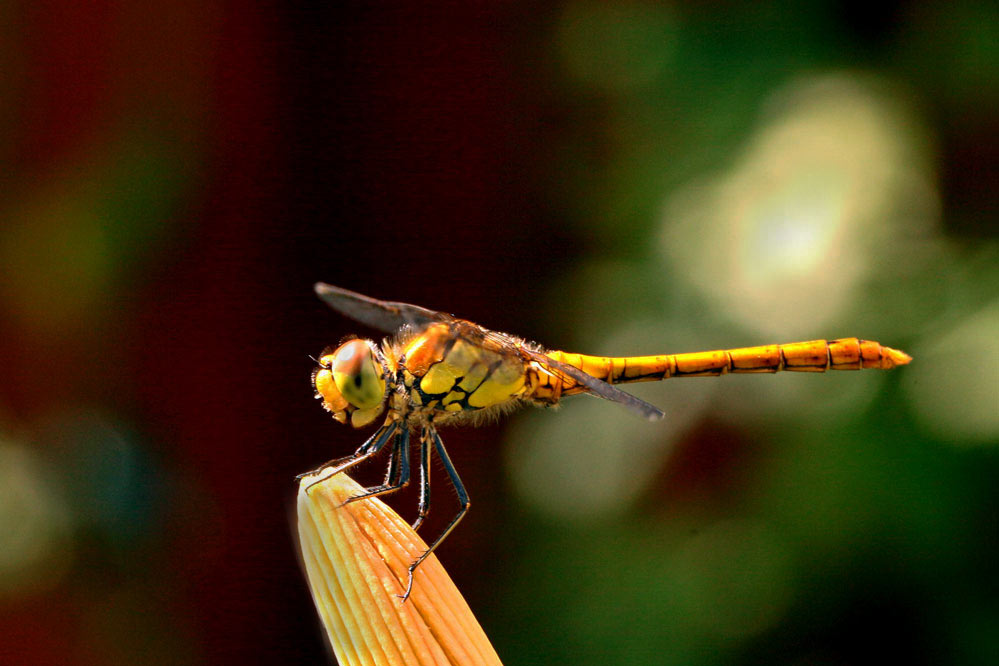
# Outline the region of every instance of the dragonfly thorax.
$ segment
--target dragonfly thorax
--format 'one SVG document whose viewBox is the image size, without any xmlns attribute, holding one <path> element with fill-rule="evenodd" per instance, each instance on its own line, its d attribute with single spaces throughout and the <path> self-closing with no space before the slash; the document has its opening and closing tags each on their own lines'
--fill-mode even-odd
<svg viewBox="0 0 999 666">
<path fill-rule="evenodd" d="M 416 413 L 430 414 L 436 412 L 438 417 L 445 417 L 449 420 L 461 413 L 467 414 L 515 403 L 523 396 L 525 385 L 525 362 L 519 355 L 500 348 L 484 339 L 475 339 L 481 329 L 466 322 L 458 321 L 434 324 L 407 340 L 400 341 L 398 350 L 398 382 L 406 393 Z"/>
</svg>

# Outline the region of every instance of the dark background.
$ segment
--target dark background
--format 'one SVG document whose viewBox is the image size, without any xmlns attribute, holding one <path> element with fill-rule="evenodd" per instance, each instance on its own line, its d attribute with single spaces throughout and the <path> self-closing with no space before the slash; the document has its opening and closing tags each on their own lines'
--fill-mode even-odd
<svg viewBox="0 0 999 666">
<path fill-rule="evenodd" d="M 581 398 L 579 407 L 479 429 L 447 432 L 444 439 L 474 501 L 471 514 L 438 553 L 507 663 L 847 664 L 892 661 L 932 664 L 990 663 L 999 616 L 995 570 L 999 383 L 996 246 L 996 15 L 978 3 L 693 3 L 456 3 L 437 6 L 355 3 L 318 9 L 302 4 L 55 2 L 13 4 L 3 9 L 0 246 L 0 533 L 0 661 L 15 664 L 302 663 L 326 660 L 326 648 L 297 559 L 292 512 L 295 475 L 349 451 L 367 436 L 335 424 L 311 397 L 309 357 L 348 333 L 373 334 L 327 310 L 311 293 L 316 280 L 449 312 L 562 349 L 619 354 L 659 353 L 843 335 L 876 337 L 914 353 L 914 365 L 887 375 L 724 378 L 732 392 L 693 399 L 703 385 L 642 394 L 676 416 L 610 449 L 645 469 L 621 494 L 597 483 L 614 464 L 606 452 L 535 468 L 539 447 L 558 431 L 586 440 L 586 417 L 617 427 L 618 412 Z M 756 295 L 751 277 L 690 273 L 687 266 L 737 266 L 722 248 L 677 248 L 725 228 L 720 207 L 701 212 L 697 230 L 665 211 L 691 184 L 751 165 L 768 123 L 814 108 L 821 124 L 824 94 L 863 106 L 883 143 L 891 203 L 846 202 L 828 228 L 850 241 Z M 792 212 L 759 256 L 784 253 L 799 224 Z M 796 286 L 814 289 L 794 321 L 779 308 Z M 869 179 L 866 158 L 839 163 L 847 183 Z M 642 316 L 662 337 L 613 332 Z M 439 491 L 429 531 L 446 524 L 448 494 Z M 409 517 L 416 501 L 411 488 L 392 504 Z M 818 331 L 808 308 L 829 297 Z M 758 303 L 761 321 L 726 300 Z M 792 388 L 775 397 L 751 382 Z M 834 398 L 858 385 L 860 403 Z M 546 510 L 548 490 L 566 502 Z M 864 260 L 858 278 L 842 264 Z M 850 297 L 827 296 L 846 281 Z M 718 237 L 742 243 L 741 228 Z"/>
</svg>

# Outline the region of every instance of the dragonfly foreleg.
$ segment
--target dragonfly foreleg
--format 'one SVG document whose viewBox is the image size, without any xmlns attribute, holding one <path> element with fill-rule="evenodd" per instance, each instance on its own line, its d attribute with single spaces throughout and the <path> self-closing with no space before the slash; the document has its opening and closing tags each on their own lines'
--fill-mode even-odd
<svg viewBox="0 0 999 666">
<path fill-rule="evenodd" d="M 409 458 L 410 454 L 409 443 L 410 434 L 408 430 L 403 430 L 396 440 L 393 450 L 388 470 L 384 484 L 366 489 L 364 493 L 351 497 L 344 502 L 345 504 L 372 497 L 380 496 L 394 492 L 404 487 L 409 483 L 411 474 Z"/>
<path fill-rule="evenodd" d="M 460 507 L 459 511 L 444 530 L 420 557 L 415 560 L 408 568 L 408 578 L 406 591 L 400 597 L 405 601 L 409 596 L 412 590 L 414 573 L 419 566 L 443 541 L 453 530 L 468 511 L 470 504 L 468 495 L 453 464 L 450 459 L 436 430 L 433 426 L 428 426 L 427 429 L 433 441 L 434 447 L 441 461 L 458 496 Z"/>
<path fill-rule="evenodd" d="M 350 456 L 333 459 L 311 471 L 296 477 L 298 480 L 332 468 L 332 472 L 326 476 L 308 485 L 305 489 L 306 493 L 314 486 L 328 478 L 351 468 L 378 453 L 396 433 L 398 427 L 397 423 L 387 423 L 378 430 Z"/>
</svg>

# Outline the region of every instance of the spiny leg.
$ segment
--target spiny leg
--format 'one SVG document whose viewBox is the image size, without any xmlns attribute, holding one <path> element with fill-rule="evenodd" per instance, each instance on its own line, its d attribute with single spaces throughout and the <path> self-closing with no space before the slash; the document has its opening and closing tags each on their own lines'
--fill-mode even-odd
<svg viewBox="0 0 999 666">
<path fill-rule="evenodd" d="M 334 459 L 326 463 L 312 471 L 297 477 L 299 479 L 332 468 L 332 472 L 326 476 L 310 484 L 305 488 L 306 492 L 319 483 L 339 473 L 349 469 L 378 453 L 395 434 L 398 427 L 397 423 L 386 423 L 380 428 L 350 456 Z"/>
<path fill-rule="evenodd" d="M 417 530 L 422 524 L 429 512 L 430 508 L 431 487 L 430 482 L 430 456 L 432 448 L 432 438 L 427 427 L 425 425 L 421 433 L 420 450 L 420 469 L 421 473 L 420 484 L 420 493 L 418 509 L 418 516 L 412 526 L 413 530 Z"/>
<path fill-rule="evenodd" d="M 396 441 L 393 447 L 393 452 L 390 458 L 388 467 L 383 485 L 397 484 L 400 477 L 400 459 L 399 452 L 402 445 L 401 438 L 397 437 Z"/>
<path fill-rule="evenodd" d="M 356 457 L 361 454 L 361 450 L 365 448 L 372 440 L 370 438 L 362 447 L 350 455 L 336 458 L 328 461 L 318 467 L 306 472 L 296 475 L 294 480 L 299 481 L 306 477 L 311 476 L 331 467 L 337 466 Z"/>
<path fill-rule="evenodd" d="M 343 503 L 346 504 L 367 498 L 388 494 L 396 491 L 406 486 L 410 480 L 410 465 L 409 458 L 410 454 L 409 445 L 410 434 L 408 429 L 404 429 L 397 438 L 384 484 L 366 489 L 364 493 L 351 497 Z"/>
<path fill-rule="evenodd" d="M 352 454 L 332 459 L 326 462 L 314 469 L 296 476 L 294 480 L 299 481 L 304 478 L 315 474 L 328 468 L 338 466 L 348 461 L 358 458 L 368 452 L 377 442 L 377 438 L 384 433 L 385 429 L 391 425 L 386 423 L 374 433 Z"/>
<path fill-rule="evenodd" d="M 405 593 L 399 596 L 405 601 L 409 596 L 412 590 L 414 573 L 417 568 L 440 544 L 452 531 L 468 511 L 470 504 L 468 495 L 449 457 L 435 428 L 428 426 L 429 433 L 433 440 L 434 447 L 458 495 L 458 499 L 461 507 L 458 513 L 444 530 L 422 555 L 409 566 L 407 587 Z"/>
</svg>

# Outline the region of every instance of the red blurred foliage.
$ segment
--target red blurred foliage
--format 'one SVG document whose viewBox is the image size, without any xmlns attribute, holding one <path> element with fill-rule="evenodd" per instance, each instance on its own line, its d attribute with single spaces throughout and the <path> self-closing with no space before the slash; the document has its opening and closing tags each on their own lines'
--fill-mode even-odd
<svg viewBox="0 0 999 666">
<path fill-rule="evenodd" d="M 177 242 L 154 250 L 149 263 L 114 297 L 125 303 L 112 327 L 121 343 L 98 354 L 111 378 L 105 391 L 79 396 L 138 424 L 171 489 L 164 525 L 151 526 L 162 552 L 111 576 L 112 586 L 149 591 L 147 611 L 178 644 L 149 657 L 149 664 L 202 656 L 207 663 L 303 663 L 323 660 L 321 634 L 297 561 L 289 512 L 294 474 L 352 449 L 366 435 L 338 427 L 310 400 L 308 356 L 354 328 L 322 307 L 311 295 L 311 282 L 325 280 L 380 296 L 451 310 L 501 329 L 530 310 L 529 299 L 516 297 L 566 261 L 556 236 L 531 209 L 527 186 L 532 132 L 509 85 L 517 67 L 506 40 L 517 33 L 517 6 L 498 4 L 490 8 L 398 6 L 313 9 L 230 3 L 80 4 L 56 1 L 32 5 L 23 12 L 21 55 L 25 85 L 14 143 L 15 176 L 30 182 L 101 151 L 123 119 L 149 119 L 194 150 L 202 162 L 183 166 L 205 175 L 176 212 Z M 53 607 L 70 616 L 101 613 L 89 597 L 111 593 L 83 571 L 37 599 L 2 606 L 10 664 L 112 663 L 123 654 L 104 654 L 99 646 L 115 638 L 86 636 L 92 621 L 56 623 Z M 480 563 L 495 546 L 485 526 L 497 509 L 498 429 L 449 434 L 451 453 L 477 500 L 476 513 L 441 552 L 445 561 L 461 561 L 452 572 L 474 600 Z M 65 390 L 53 394 L 31 370 L 54 350 L 20 336 L 1 343 L 14 377 L 7 399 L 27 417 L 93 385 L 82 368 L 67 367 L 59 376 Z M 141 646 L 140 627 L 120 626 L 122 634 Z M 443 524 L 450 497 L 441 492 L 435 503 Z"/>
</svg>

